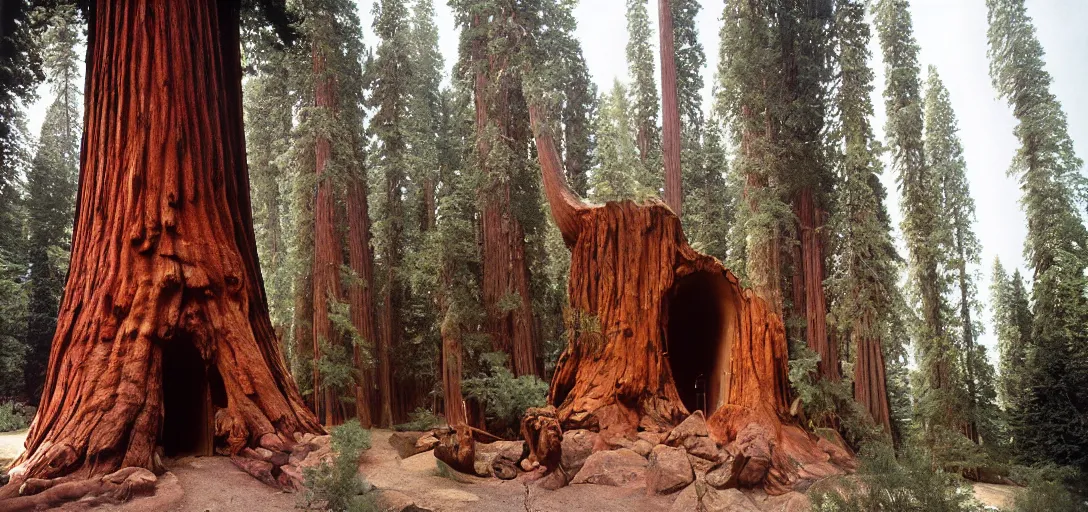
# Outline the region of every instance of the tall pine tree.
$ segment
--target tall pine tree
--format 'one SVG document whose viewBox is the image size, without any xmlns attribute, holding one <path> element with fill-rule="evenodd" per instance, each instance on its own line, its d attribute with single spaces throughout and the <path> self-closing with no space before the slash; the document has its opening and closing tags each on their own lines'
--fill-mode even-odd
<svg viewBox="0 0 1088 512">
<path fill-rule="evenodd" d="M 997 387 L 998 395 L 1004 414 L 1004 421 L 1014 449 L 1022 448 L 1019 442 L 1021 436 L 1029 435 L 1029 427 L 1024 416 L 1030 393 L 1026 393 L 1027 385 L 1027 362 L 1031 347 L 1032 315 L 1027 291 L 1018 268 L 1010 278 L 999 260 L 995 259 L 992 273 L 991 290 L 991 307 L 994 331 L 997 337 L 1000 369 Z"/>
<path fill-rule="evenodd" d="M 626 55 L 631 83 L 629 91 L 632 97 L 632 116 L 641 165 L 637 169 L 636 181 L 643 183 L 656 195 L 660 193 L 663 182 L 663 177 L 660 166 L 661 150 L 660 129 L 658 125 L 658 115 L 660 107 L 660 99 L 654 75 L 655 68 L 650 19 L 647 7 L 648 0 L 627 0 L 627 19 L 628 41 L 626 48 Z"/>
<path fill-rule="evenodd" d="M 29 278 L 27 282 L 28 306 L 26 335 L 28 351 L 24 375 L 27 396 L 37 398 L 41 392 L 66 274 L 70 249 L 76 187 L 79 169 L 79 152 L 82 129 L 81 121 L 82 81 L 79 75 L 80 59 L 75 50 L 81 41 L 82 21 L 74 6 L 64 4 L 52 13 L 43 41 L 43 59 L 54 100 L 48 108 L 41 130 L 37 152 L 27 175 L 27 227 L 29 238 L 26 261 L 29 265 Z"/>
<path fill-rule="evenodd" d="M 1023 0 L 988 0 L 990 74 L 999 96 L 1007 100 L 1018 122 L 1014 132 L 1020 144 L 1008 173 L 1018 178 L 1023 192 L 1021 203 L 1029 226 L 1024 250 L 1032 273 L 1032 299 L 1033 313 L 1031 343 L 1025 362 L 1022 411 L 1025 428 L 1014 434 L 1021 458 L 1030 461 L 1048 461 L 1088 468 L 1088 329 L 1088 306 L 1085 270 L 1088 266 L 1088 234 L 1082 216 L 1086 200 L 1086 180 L 1081 171 L 1083 163 L 1075 154 L 1061 105 L 1050 90 L 1051 77 L 1044 67 L 1044 53 Z"/>
<path fill-rule="evenodd" d="M 952 348 L 952 340 L 948 330 L 950 311 L 946 297 L 948 285 L 941 272 L 944 261 L 941 240 L 948 233 L 940 228 L 940 184 L 926 165 L 923 135 L 923 107 L 918 59 L 918 46 L 913 35 L 909 6 L 906 0 L 881 0 L 874 5 L 876 29 L 884 58 L 886 79 L 884 96 L 887 113 L 886 131 L 897 181 L 902 194 L 901 207 L 903 215 L 902 229 L 909 254 L 909 284 L 921 307 L 921 319 L 916 324 L 914 337 L 922 380 L 918 382 L 920 409 L 926 434 L 932 439 L 940 433 L 948 432 L 959 410 L 954 398 Z"/>
<path fill-rule="evenodd" d="M 590 179 L 591 198 L 600 202 L 639 198 L 656 193 L 646 185 L 636 181 L 637 177 L 633 171 L 639 165 L 630 104 L 626 87 L 616 78 L 610 92 L 601 95 L 599 103 L 601 109 L 597 120 L 596 130 L 598 145 L 598 164 Z"/>
</svg>

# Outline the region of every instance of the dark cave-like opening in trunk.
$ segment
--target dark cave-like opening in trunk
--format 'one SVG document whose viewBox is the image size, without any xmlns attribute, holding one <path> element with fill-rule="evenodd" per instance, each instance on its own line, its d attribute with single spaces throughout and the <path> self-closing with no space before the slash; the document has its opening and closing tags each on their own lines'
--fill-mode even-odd
<svg viewBox="0 0 1088 512">
<path fill-rule="evenodd" d="M 697 272 L 678 279 L 671 289 L 666 302 L 666 346 L 671 373 L 682 401 L 689 411 L 701 410 L 709 417 L 728 397 L 731 343 L 736 333 L 737 322 L 734 297 L 725 276 L 719 272 Z"/>
<path fill-rule="evenodd" d="M 222 393 L 222 381 L 217 371 L 207 368 L 198 350 L 188 340 L 176 339 L 165 343 L 162 349 L 162 385 L 164 416 L 160 439 L 165 455 L 169 457 L 188 456 L 208 456 L 213 454 L 214 419 L 213 395 Z"/>
</svg>

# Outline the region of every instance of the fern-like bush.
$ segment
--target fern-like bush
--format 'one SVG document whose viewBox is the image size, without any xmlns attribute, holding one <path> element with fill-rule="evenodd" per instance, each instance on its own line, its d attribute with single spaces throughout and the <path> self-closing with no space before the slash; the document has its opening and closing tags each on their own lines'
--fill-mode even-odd
<svg viewBox="0 0 1088 512">
<path fill-rule="evenodd" d="M 409 414 L 410 419 L 408 422 L 392 426 L 394 431 L 424 431 L 432 429 L 441 423 L 441 419 L 429 409 L 419 407 Z"/>
<path fill-rule="evenodd" d="M 14 402 L 0 402 L 0 432 L 7 432 L 21 430 L 28 427 L 31 415 L 27 413 L 22 406 Z"/>
<path fill-rule="evenodd" d="M 320 465 L 304 469 L 304 482 L 305 490 L 301 496 L 302 504 L 305 508 L 326 510 L 334 512 L 369 512 L 378 510 L 375 493 L 371 492 L 371 487 L 359 473 L 358 467 L 360 458 L 363 452 L 371 447 L 370 432 L 360 426 L 357 420 L 352 420 L 331 430 L 331 448 L 333 453 L 332 462 L 323 461 Z"/>
<path fill-rule="evenodd" d="M 890 445 L 883 443 L 868 443 L 861 451 L 861 467 L 855 476 L 821 482 L 809 491 L 813 511 L 826 512 L 870 512 L 879 511 L 912 512 L 973 512 L 982 510 L 981 506 L 974 500 L 972 490 L 960 476 L 934 468 L 930 462 L 930 457 L 911 448 L 905 449 L 898 459 Z"/>
<path fill-rule="evenodd" d="M 484 406 L 485 414 L 489 430 L 498 435 L 510 438 L 516 437 L 520 419 L 527 408 L 545 406 L 548 384 L 535 376 L 530 375 L 517 377 L 506 367 L 507 355 L 502 353 L 489 353 L 482 356 L 488 368 L 484 376 L 467 379 L 463 382 L 463 389 L 466 396 L 479 400 Z"/>
</svg>

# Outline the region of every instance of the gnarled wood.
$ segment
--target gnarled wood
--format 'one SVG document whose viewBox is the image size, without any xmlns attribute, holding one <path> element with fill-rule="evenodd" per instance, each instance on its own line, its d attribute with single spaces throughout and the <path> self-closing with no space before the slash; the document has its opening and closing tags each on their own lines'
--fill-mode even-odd
<svg viewBox="0 0 1088 512">
<path fill-rule="evenodd" d="M 781 493 L 812 475 L 843 472 L 817 444 L 817 439 L 794 424 L 789 414 L 788 351 L 783 322 L 761 297 L 741 287 L 736 277 L 717 260 L 693 250 L 685 240 L 678 217 L 660 201 L 639 204 L 627 201 L 600 206 L 572 208 L 571 272 L 568 291 L 573 328 L 552 380 L 549 399 L 563 430 L 586 428 L 600 431 L 606 442 L 617 437 L 633 438 L 638 430 L 665 431 L 680 423 L 693 409 L 713 410 L 709 423 L 711 435 L 723 444 L 741 443 L 737 449 L 763 464 L 748 467 L 747 479 L 762 483 L 768 492 Z M 551 136 L 538 122 L 534 122 L 544 178 L 556 174 Z M 548 192 L 550 204 L 557 204 L 552 192 L 560 189 L 553 186 Z"/>
<path fill-rule="evenodd" d="M 175 404 L 163 400 L 163 369 L 174 362 L 163 356 L 166 347 L 191 344 L 206 371 L 191 375 L 192 382 L 206 381 L 215 407 L 229 416 L 233 435 L 249 447 L 270 443 L 272 438 L 291 444 L 294 432 L 322 433 L 322 427 L 305 406 L 286 367 L 268 315 L 257 262 L 244 153 L 237 3 L 206 0 L 173 3 L 129 0 L 100 0 L 92 7 L 85 132 L 70 271 L 53 344 L 40 407 L 26 439 L 26 452 L 15 461 L 10 484 L 0 489 L 0 499 L 12 496 L 26 478 L 92 477 L 130 466 L 154 470 L 163 417 Z M 198 429 L 214 420 L 209 414 L 190 418 Z"/>
</svg>

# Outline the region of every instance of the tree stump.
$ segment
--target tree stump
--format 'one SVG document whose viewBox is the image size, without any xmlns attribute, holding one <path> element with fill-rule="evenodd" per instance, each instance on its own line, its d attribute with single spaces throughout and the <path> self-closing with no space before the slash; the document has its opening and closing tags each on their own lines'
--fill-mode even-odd
<svg viewBox="0 0 1088 512">
<path fill-rule="evenodd" d="M 591 206 L 572 194 L 565 182 L 553 138 L 539 123 L 540 110 L 530 107 L 546 194 L 554 218 L 572 254 L 568 294 L 572 329 L 552 380 L 549 397 L 563 430 L 586 428 L 599 431 L 606 440 L 622 437 L 633 439 L 638 431 L 664 432 L 677 425 L 694 410 L 708 410 L 710 435 L 725 446 L 734 442 L 743 430 L 761 438 L 744 446 L 770 446 L 770 467 L 762 477 L 765 489 L 774 495 L 784 492 L 799 480 L 798 471 L 805 464 L 827 463 L 829 455 L 816 446 L 816 438 L 793 423 L 789 413 L 788 350 L 783 323 L 754 292 L 741 288 L 738 279 L 715 258 L 699 253 L 687 244 L 677 215 L 656 199 L 642 204 L 626 201 Z"/>
</svg>

